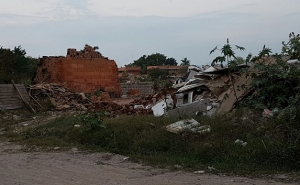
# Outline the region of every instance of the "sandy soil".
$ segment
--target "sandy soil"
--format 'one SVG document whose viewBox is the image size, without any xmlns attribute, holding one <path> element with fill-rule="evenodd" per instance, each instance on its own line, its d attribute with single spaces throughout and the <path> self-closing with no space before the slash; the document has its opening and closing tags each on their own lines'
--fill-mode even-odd
<svg viewBox="0 0 300 185">
<path fill-rule="evenodd" d="M 120 105 L 124 105 L 128 104 L 136 99 L 132 97 L 130 98 L 118 98 L 112 99 L 114 102 Z"/>
<path fill-rule="evenodd" d="M 127 157 L 109 153 L 86 153 L 78 151 L 75 149 L 65 152 L 22 152 L 22 146 L 6 142 L 0 142 L 0 185 L 42 185 L 97 185 L 101 184 L 110 185 L 158 185 L 187 185 L 191 184 L 216 185 L 248 185 L 266 185 L 264 184 L 280 185 L 285 184 L 274 180 L 256 179 L 241 177 L 233 177 L 221 175 L 201 174 L 197 174 L 179 171 L 173 172 L 163 169 L 158 169 L 140 164 L 130 162 Z"/>
</svg>

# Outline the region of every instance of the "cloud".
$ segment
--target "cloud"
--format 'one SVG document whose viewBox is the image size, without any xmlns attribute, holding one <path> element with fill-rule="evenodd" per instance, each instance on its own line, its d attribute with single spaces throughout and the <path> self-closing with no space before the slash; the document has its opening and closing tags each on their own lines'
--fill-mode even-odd
<svg viewBox="0 0 300 185">
<path fill-rule="evenodd" d="M 88 9 L 95 13 L 99 15 L 106 16 L 152 16 L 175 17 L 181 17 L 192 16 L 213 11 L 218 11 L 227 9 L 235 7 L 235 3 L 241 2 L 238 0 L 231 0 L 230 3 L 223 3 L 223 0 L 208 1 L 194 0 L 143 0 L 145 1 L 137 0 L 125 0 L 127 1 L 113 0 L 108 1 L 106 0 L 88 0 Z"/>
<path fill-rule="evenodd" d="M 63 2 L 58 0 L 22 0 L 21 2 L 18 0 L 9 0 L 11 1 L 6 1 L 1 4 L 0 10 L 0 14 L 3 15 L 0 19 L 2 23 L 1 27 L 8 25 L 30 25 L 42 22 L 62 20 L 80 19 L 80 18 L 88 13 L 85 8 L 86 0 L 79 0 L 75 1 L 65 0 Z"/>
<path fill-rule="evenodd" d="M 215 0 L 211 1 L 203 0 L 108 0 L 29 0 L 11 0 L 1 2 L 0 13 L 13 16 L 25 16 L 18 22 L 22 24 L 31 24 L 35 22 L 45 21 L 70 20 L 86 18 L 86 15 L 93 15 L 94 17 L 121 16 L 134 16 L 139 17 L 148 16 L 171 17 L 187 17 L 200 16 L 211 13 L 239 12 L 244 13 L 250 13 L 260 15 L 268 19 L 274 17 L 279 17 L 286 14 L 294 12 L 298 12 L 299 3 L 298 0 L 277 1 L 271 0 L 242 0 Z M 12 20 L 6 16 L 1 19 L 7 24 L 18 24 L 16 19 L 12 18 Z"/>
<path fill-rule="evenodd" d="M 70 47 L 80 49 L 86 44 L 100 47 L 99 51 L 110 58 L 115 59 L 119 65 L 127 64 L 145 54 L 147 55 L 158 52 L 180 60 L 186 57 L 194 64 L 209 63 L 213 57 L 209 55 L 209 51 L 217 45 L 221 46 L 226 42 L 226 38 L 230 38 L 230 43 L 246 47 L 245 55 L 251 52 L 255 55 L 265 44 L 276 52 L 280 52 L 281 41 L 286 40 L 288 35 L 291 31 L 297 32 L 300 28 L 298 22 L 300 15 L 297 10 L 300 0 L 275 1 L 271 0 L 226 0 L 216 0 L 210 1 L 194 0 L 86 0 L 11 0 L 1 2 L 0 11 L 1 33 L 0 44 L 7 48 L 22 45 L 29 55 L 36 57 L 46 55 L 66 55 L 66 49 Z"/>
<path fill-rule="evenodd" d="M 8 0 L 10 1 L 1 2 L 0 12 L 3 13 L 13 14 L 18 15 L 30 16 L 43 13 L 46 13 L 54 9 L 55 7 L 59 2 L 59 0 L 21 0 L 23 1 L 15 0 Z"/>
</svg>

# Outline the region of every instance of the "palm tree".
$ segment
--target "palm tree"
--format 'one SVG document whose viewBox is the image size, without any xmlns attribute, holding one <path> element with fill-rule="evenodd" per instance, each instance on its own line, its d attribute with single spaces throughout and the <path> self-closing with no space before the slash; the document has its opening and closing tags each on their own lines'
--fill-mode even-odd
<svg viewBox="0 0 300 185">
<path fill-rule="evenodd" d="M 179 65 L 184 66 L 189 66 L 190 64 L 190 62 L 186 57 L 181 60 L 182 63 Z"/>
</svg>

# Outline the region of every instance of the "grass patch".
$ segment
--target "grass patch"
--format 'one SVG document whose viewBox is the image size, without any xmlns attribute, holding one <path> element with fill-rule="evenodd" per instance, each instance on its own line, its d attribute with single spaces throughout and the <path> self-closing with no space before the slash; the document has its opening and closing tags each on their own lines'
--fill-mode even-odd
<svg viewBox="0 0 300 185">
<path fill-rule="evenodd" d="M 174 134 L 167 131 L 164 127 L 179 120 L 175 118 L 157 118 L 150 116 L 123 116 L 116 118 L 99 118 L 99 114 L 89 113 L 82 115 L 71 115 L 62 117 L 54 120 L 47 124 L 32 128 L 23 133 L 23 142 L 33 144 L 39 143 L 39 145 L 56 146 L 79 145 L 87 149 L 97 151 L 107 151 L 128 156 L 135 161 L 142 161 L 147 164 L 162 167 L 170 167 L 179 166 L 185 169 L 195 170 L 204 169 L 206 170 L 208 166 L 212 166 L 219 172 L 232 172 L 240 174 L 250 173 L 265 172 L 275 173 L 280 172 L 292 172 L 300 170 L 300 161 L 299 124 L 294 120 L 299 120 L 300 115 L 297 111 L 295 119 L 290 120 L 288 116 L 283 116 L 279 118 L 263 119 L 260 112 L 258 114 L 250 111 L 239 110 L 232 114 L 223 115 L 212 117 L 199 116 L 194 118 L 203 125 L 210 125 L 211 129 L 211 133 L 201 134 L 190 133 L 178 134 Z M 243 146 L 234 142 L 238 139 L 242 140 L 248 144 Z M 94 119 L 93 124 L 87 124 L 86 119 Z M 80 127 L 74 127 L 74 125 L 80 125 Z"/>
</svg>

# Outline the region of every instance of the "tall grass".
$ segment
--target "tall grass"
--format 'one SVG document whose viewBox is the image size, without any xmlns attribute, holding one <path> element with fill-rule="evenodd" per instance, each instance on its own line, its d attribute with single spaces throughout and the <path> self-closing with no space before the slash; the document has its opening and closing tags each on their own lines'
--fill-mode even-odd
<svg viewBox="0 0 300 185">
<path fill-rule="evenodd" d="M 24 135 L 24 141 L 44 143 L 43 140 L 48 140 L 47 145 L 49 145 L 49 140 L 53 140 L 53 147 L 58 145 L 57 139 L 61 140 L 64 147 L 67 143 L 78 144 L 92 150 L 107 151 L 129 156 L 134 160 L 142 161 L 146 163 L 162 167 L 180 166 L 189 169 L 202 169 L 208 166 L 213 166 L 219 171 L 229 171 L 241 173 L 247 173 L 257 171 L 300 171 L 300 143 L 299 139 L 300 135 L 298 120 L 300 119 L 300 111 L 293 112 L 297 115 L 294 119 L 290 119 L 289 115 L 285 115 L 280 117 L 267 119 L 261 117 L 261 113 L 254 113 L 248 110 L 240 110 L 232 114 L 222 115 L 211 117 L 199 116 L 194 118 L 203 125 L 210 125 L 211 129 L 211 133 L 201 134 L 197 134 L 188 132 L 181 134 L 174 134 L 166 131 L 165 127 L 179 119 L 175 118 L 157 118 L 150 116 L 124 116 L 111 119 L 105 118 L 100 124 L 106 125 L 96 130 L 86 129 L 86 126 L 80 122 L 80 116 L 73 115 L 57 119 L 46 125 L 28 130 Z M 234 142 L 238 139 L 248 143 L 245 147 Z M 81 124 L 81 128 L 74 127 L 75 124 Z"/>
</svg>

